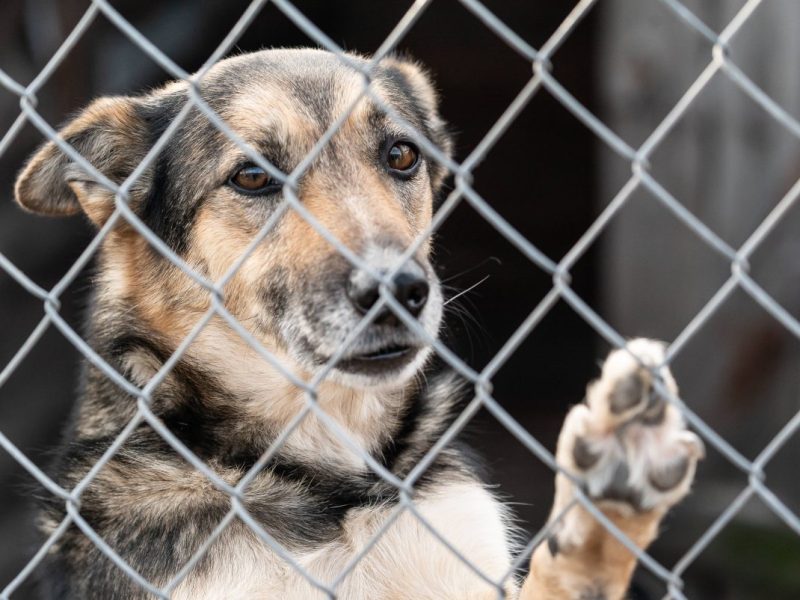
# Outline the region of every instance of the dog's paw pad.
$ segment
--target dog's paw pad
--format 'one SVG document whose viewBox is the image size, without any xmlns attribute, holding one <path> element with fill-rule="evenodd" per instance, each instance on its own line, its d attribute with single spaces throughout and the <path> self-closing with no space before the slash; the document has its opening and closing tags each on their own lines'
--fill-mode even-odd
<svg viewBox="0 0 800 600">
<path fill-rule="evenodd" d="M 611 391 L 609 395 L 609 406 L 612 413 L 616 414 L 620 414 L 625 412 L 644 401 L 644 394 L 647 389 L 645 381 L 640 377 L 635 374 L 634 375 L 622 378 L 613 382 Z"/>
<path fill-rule="evenodd" d="M 675 488 L 684 480 L 688 472 L 690 464 L 690 460 L 688 456 L 682 456 L 664 465 L 654 466 L 648 475 L 648 481 L 653 488 L 661 492 L 666 492 Z"/>
<path fill-rule="evenodd" d="M 668 389 L 674 393 L 675 384 L 667 368 L 660 366 L 664 359 L 665 348 L 662 343 L 645 339 L 638 339 L 630 342 L 627 348 L 613 351 L 603 365 L 601 377 L 591 385 L 588 391 L 588 402 L 593 411 L 606 420 L 609 427 L 617 427 L 623 422 L 636 418 L 644 419 L 657 424 L 664 402 L 654 387 L 654 379 L 658 379 Z"/>
<path fill-rule="evenodd" d="M 590 469 L 597 464 L 602 457 L 602 452 L 594 450 L 584 437 L 577 436 L 574 441 L 572 455 L 575 466 L 580 470 L 585 471 Z"/>
<path fill-rule="evenodd" d="M 703 444 L 695 434 L 687 430 L 680 412 L 659 394 L 653 380 L 658 379 L 669 392 L 675 394 L 677 389 L 669 369 L 663 365 L 664 345 L 658 342 L 641 339 L 631 341 L 626 349 L 613 351 L 604 364 L 601 377 L 588 388 L 587 403 L 574 407 L 568 416 L 559 441 L 558 459 L 577 479 L 583 490 L 593 499 L 640 511 L 654 509 L 667 509 L 689 492 L 697 460 L 703 456 Z"/>
</svg>

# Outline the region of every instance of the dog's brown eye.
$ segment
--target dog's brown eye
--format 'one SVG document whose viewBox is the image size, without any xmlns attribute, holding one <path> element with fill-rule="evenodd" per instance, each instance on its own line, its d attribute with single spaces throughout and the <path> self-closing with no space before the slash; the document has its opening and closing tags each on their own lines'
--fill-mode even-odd
<svg viewBox="0 0 800 600">
<path fill-rule="evenodd" d="M 279 188 L 280 184 L 274 179 L 263 169 L 255 165 L 249 165 L 240 169 L 231 177 L 230 182 L 234 187 L 241 191 L 248 193 L 257 193 L 271 191 Z"/>
<path fill-rule="evenodd" d="M 396 142 L 389 150 L 387 157 L 387 163 L 390 168 L 396 171 L 408 171 L 416 165 L 418 160 L 418 152 L 416 148 L 408 143 L 404 142 Z"/>
</svg>

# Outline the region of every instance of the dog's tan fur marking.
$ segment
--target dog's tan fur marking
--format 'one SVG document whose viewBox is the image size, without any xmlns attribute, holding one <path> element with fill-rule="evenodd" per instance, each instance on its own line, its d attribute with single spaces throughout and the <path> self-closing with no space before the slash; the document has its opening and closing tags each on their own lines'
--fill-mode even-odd
<svg viewBox="0 0 800 600">
<path fill-rule="evenodd" d="M 290 142 L 298 140 L 311 144 L 322 134 L 319 124 L 299 110 L 295 99 L 280 84 L 269 82 L 254 82 L 235 92 L 229 105 L 221 111 L 221 115 L 232 128 L 248 142 L 255 143 L 265 130 L 270 131 L 276 138 Z"/>
<path fill-rule="evenodd" d="M 577 507 L 572 510 L 582 522 L 585 536 L 585 542 L 566 553 L 558 552 L 554 557 L 545 543 L 536 548 L 531 563 L 531 573 L 524 585 L 520 596 L 521 600 L 577 599 L 583 597 L 588 591 L 597 590 L 603 599 L 618 600 L 624 596 L 637 561 L 636 557 L 614 536 L 582 507 Z M 623 514 L 610 508 L 604 512 L 606 516 L 630 538 L 639 548 L 646 548 L 656 536 L 659 523 L 664 513 L 661 509 L 643 513 Z M 590 567 L 593 565 L 603 565 L 600 569 Z"/>
</svg>

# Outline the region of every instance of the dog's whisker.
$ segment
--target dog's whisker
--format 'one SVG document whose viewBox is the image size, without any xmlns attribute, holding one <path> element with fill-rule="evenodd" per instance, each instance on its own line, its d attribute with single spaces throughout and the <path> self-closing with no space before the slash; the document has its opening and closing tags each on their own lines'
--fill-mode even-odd
<svg viewBox="0 0 800 600">
<path fill-rule="evenodd" d="M 490 275 L 487 275 L 471 286 L 463 290 L 450 298 L 443 303 L 443 306 L 447 306 L 452 302 L 462 296 L 470 292 L 490 278 Z"/>
<path fill-rule="evenodd" d="M 485 265 L 490 262 L 495 262 L 499 267 L 503 262 L 498 258 L 494 256 L 491 256 L 468 268 L 460 272 L 450 276 L 442 280 L 441 283 L 443 284 L 458 278 L 464 275 L 468 274 Z"/>
</svg>

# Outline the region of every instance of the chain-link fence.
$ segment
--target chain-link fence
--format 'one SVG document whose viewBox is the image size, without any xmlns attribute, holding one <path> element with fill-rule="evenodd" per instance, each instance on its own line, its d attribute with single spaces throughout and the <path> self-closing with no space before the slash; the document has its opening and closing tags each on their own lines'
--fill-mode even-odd
<svg viewBox="0 0 800 600">
<path fill-rule="evenodd" d="M 730 277 L 668 347 L 666 363 L 670 363 L 736 289 L 745 292 L 795 336 L 800 338 L 800 323 L 750 276 L 748 259 L 792 207 L 800 193 L 799 180 L 739 248 L 732 247 L 692 213 L 653 176 L 648 160 L 712 79 L 728 78 L 792 135 L 800 138 L 800 123 L 751 80 L 733 60 L 729 43 L 763 2 L 747 1 L 725 28 L 716 33 L 678 0 L 660 0 L 686 27 L 707 38 L 712 48 L 707 66 L 639 148 L 630 145 L 590 111 L 558 81 L 550 61 L 597 2 L 590 0 L 579 1 L 546 43 L 535 49 L 478 0 L 460 0 L 476 19 L 531 64 L 530 79 L 465 159 L 456 163 L 383 101 L 369 83 L 379 61 L 394 50 L 434 0 L 419 0 L 413 3 L 365 66 L 351 60 L 338 45 L 289 1 L 275 0 L 271 3 L 319 46 L 336 54 L 344 65 L 363 75 L 363 89 L 348 111 L 342 112 L 296 169 L 284 174 L 240 138 L 202 97 L 202 79 L 217 62 L 228 54 L 267 1 L 254 1 L 195 75 L 188 73 L 138 31 L 109 2 L 95 0 L 34 80 L 25 85 L 0 70 L 0 85 L 19 98 L 21 112 L 0 142 L 1 158 L 26 124 L 31 124 L 93 178 L 115 194 L 114 211 L 78 259 L 52 288 L 45 290 L 0 253 L 0 268 L 43 304 L 45 315 L 0 374 L 1 387 L 49 329 L 55 327 L 83 356 L 137 402 L 135 416 L 76 487 L 61 488 L 0 431 L 0 446 L 48 492 L 63 501 L 67 515 L 20 573 L 4 587 L 1 598 L 12 598 L 68 528 L 76 526 L 128 577 L 156 597 L 166 598 L 191 571 L 233 519 L 244 521 L 264 543 L 327 597 L 335 597 L 339 585 L 401 515 L 410 514 L 502 597 L 504 580 L 513 576 L 548 533 L 545 527 L 528 542 L 503 580 L 493 581 L 449 543 L 421 514 L 414 501 L 416 483 L 442 450 L 456 438 L 479 410 L 485 409 L 537 458 L 555 471 L 562 470 L 546 446 L 530 434 L 493 396 L 491 380 L 555 305 L 563 300 L 612 346 L 625 347 L 625 338 L 573 290 L 570 272 L 637 190 L 644 190 L 730 265 Z M 369 99 L 396 122 L 412 132 L 411 137 L 430 159 L 443 164 L 454 176 L 454 185 L 432 220 L 389 273 L 379 273 L 322 226 L 297 197 L 298 182 L 363 98 Z M 380 282 L 380 297 L 330 360 L 310 381 L 304 381 L 272 355 L 225 306 L 225 285 L 269 233 L 277 220 L 292 210 L 312 226 L 350 262 Z M 212 282 L 193 270 L 128 207 L 129 193 L 193 109 L 199 111 L 252 161 L 283 183 L 283 202 L 222 279 Z M 473 187 L 473 172 L 536 94 L 549 94 L 631 166 L 631 176 L 583 235 L 560 259 L 548 256 L 499 213 Z M 474 396 L 448 430 L 403 480 L 362 449 L 317 403 L 317 389 L 363 330 L 387 307 L 414 333 L 428 342 L 443 361 L 474 385 Z M 540 270 L 552 278 L 552 288 L 482 370 L 472 368 L 440 340 L 432 338 L 393 295 L 392 278 L 461 203 L 467 203 Z M 307 418 L 316 418 L 399 493 L 399 502 L 376 534 L 332 581 L 317 580 L 249 513 L 243 502 L 244 492 L 293 431 Z M 37 94 L 94 21 L 102 15 L 171 76 L 187 82 L 189 100 L 131 174 L 118 186 L 63 140 L 37 110 Z M 306 395 L 304 407 L 238 483 L 227 483 L 177 438 L 151 410 L 152 395 L 213 317 L 222 319 L 266 361 Z M 93 257 L 110 230 L 125 221 L 156 250 L 206 291 L 212 306 L 144 388 L 135 386 L 94 351 L 59 312 L 62 295 Z M 157 587 L 138 573 L 90 526 L 80 512 L 81 495 L 136 428 L 145 422 L 215 487 L 230 496 L 230 509 L 212 535 L 166 586 Z M 746 458 L 680 399 L 661 386 L 658 391 L 675 404 L 702 438 L 747 477 L 748 484 L 675 564 L 662 564 L 638 548 L 578 489 L 576 499 L 640 559 L 641 564 L 664 583 L 668 598 L 684 598 L 682 575 L 751 498 L 756 496 L 799 536 L 799 516 L 769 488 L 763 470 L 800 426 L 800 411 L 788 422 L 755 459 Z"/>
</svg>

